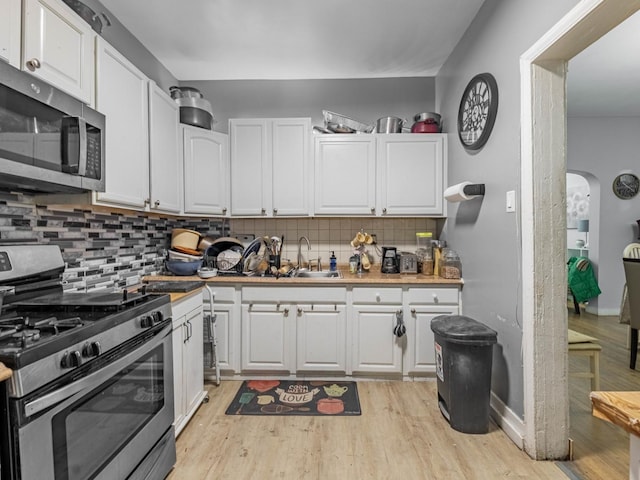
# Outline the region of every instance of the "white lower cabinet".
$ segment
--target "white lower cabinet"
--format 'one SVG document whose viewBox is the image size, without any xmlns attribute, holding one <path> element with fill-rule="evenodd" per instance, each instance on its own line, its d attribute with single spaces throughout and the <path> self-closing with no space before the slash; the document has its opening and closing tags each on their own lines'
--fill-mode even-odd
<svg viewBox="0 0 640 480">
<path fill-rule="evenodd" d="M 310 288 L 298 287 L 247 287 L 242 290 L 242 316 L 241 367 L 243 372 L 272 372 L 280 374 L 290 374 L 294 372 L 312 372 L 345 373 L 347 368 L 346 355 L 346 288 L 342 287 Z M 305 303 L 299 303 L 303 298 Z"/>
<path fill-rule="evenodd" d="M 308 304 L 297 305 L 297 332 L 296 371 L 307 372 L 323 372 L 346 373 L 347 369 L 346 358 L 346 306 L 335 304 L 322 304 L 318 305 Z"/>
<path fill-rule="evenodd" d="M 215 329 L 216 358 L 221 374 L 234 374 L 240 372 L 240 308 L 236 293 L 236 288 L 210 285 L 214 300 L 213 326 L 204 328 L 205 336 L 211 327 Z M 203 297 L 205 319 L 211 310 L 208 293 L 204 290 Z M 207 361 L 209 357 L 205 356 L 205 367 L 207 378 L 212 378 Z"/>
<path fill-rule="evenodd" d="M 172 303 L 173 329 L 172 333 L 173 347 L 174 393 L 174 409 L 175 413 L 174 424 L 176 436 L 182 431 L 206 396 L 204 388 L 203 357 L 203 311 L 202 294 L 198 293 Z"/>
<path fill-rule="evenodd" d="M 321 286 L 308 287 L 290 286 L 238 286 L 217 288 L 215 305 L 217 329 L 219 366 L 224 375 L 249 377 L 253 374 L 272 374 L 278 376 L 299 375 L 391 377 L 406 377 L 433 376 L 435 372 L 434 337 L 430 328 L 431 320 L 439 315 L 456 315 L 461 313 L 460 286 L 448 286 Z M 394 329 L 400 321 L 404 323 L 407 333 L 401 337 L 395 336 Z"/>
<path fill-rule="evenodd" d="M 404 317 L 407 329 L 407 340 L 409 344 L 404 364 L 404 375 L 432 374 L 435 372 L 435 362 L 434 335 L 430 327 L 432 319 L 440 315 L 459 315 L 459 288 L 441 287 L 443 288 L 409 288 L 405 294 L 407 309 Z"/>
<path fill-rule="evenodd" d="M 398 374 L 402 373 L 402 359 L 406 341 L 406 337 L 395 337 L 394 328 L 403 314 L 402 301 L 402 288 L 389 288 L 359 287 L 353 289 L 352 297 L 353 301 L 351 318 L 353 335 L 352 346 L 352 372 L 357 373 L 379 373 Z"/>
</svg>

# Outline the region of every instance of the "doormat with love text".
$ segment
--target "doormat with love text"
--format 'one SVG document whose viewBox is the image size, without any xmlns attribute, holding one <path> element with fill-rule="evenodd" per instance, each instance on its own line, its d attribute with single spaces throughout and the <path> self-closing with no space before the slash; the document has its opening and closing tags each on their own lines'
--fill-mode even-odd
<svg viewBox="0 0 640 480">
<path fill-rule="evenodd" d="M 360 415 L 361 411 L 356 382 L 350 381 L 316 381 L 252 380 L 243 382 L 232 402 L 226 410 L 226 415 L 326 415 L 343 416 Z"/>
</svg>

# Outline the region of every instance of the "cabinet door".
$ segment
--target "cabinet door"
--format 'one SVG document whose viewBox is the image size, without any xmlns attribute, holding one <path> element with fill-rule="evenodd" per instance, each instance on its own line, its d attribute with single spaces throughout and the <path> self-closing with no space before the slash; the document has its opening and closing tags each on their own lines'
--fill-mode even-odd
<svg viewBox="0 0 640 480">
<path fill-rule="evenodd" d="M 311 120 L 307 118 L 273 119 L 272 126 L 272 189 L 272 216 L 302 216 L 309 215 L 310 211 L 309 206 L 311 197 L 310 168 L 310 158 Z"/>
<path fill-rule="evenodd" d="M 174 317 L 173 324 L 172 338 L 173 352 L 173 368 L 174 390 L 174 426 L 176 430 L 182 425 L 185 420 L 186 408 L 186 404 L 184 386 L 184 377 L 183 372 L 184 368 L 183 355 L 183 347 L 186 336 L 186 327 L 184 323 L 184 316 L 176 320 Z"/>
<path fill-rule="evenodd" d="M 240 372 L 239 355 L 239 338 L 237 337 L 236 326 L 239 325 L 239 316 L 236 312 L 235 306 L 228 304 L 215 304 L 215 321 L 216 355 L 218 365 L 221 371 L 236 373 Z"/>
<path fill-rule="evenodd" d="M 242 309 L 242 371 L 277 371 L 283 373 L 288 373 L 292 371 L 294 366 L 292 360 L 295 350 L 295 314 L 292 313 L 289 305 L 258 304 L 243 304 Z"/>
<path fill-rule="evenodd" d="M 346 320 L 345 305 L 299 305 L 297 309 L 297 343 L 296 362 L 298 371 L 320 371 L 346 373 Z"/>
<path fill-rule="evenodd" d="M 233 119 L 229 121 L 231 169 L 231 215 L 236 216 L 257 216 L 264 215 L 271 210 L 271 178 L 272 173 L 271 158 L 269 151 L 269 121 L 265 119 Z"/>
<path fill-rule="evenodd" d="M 391 134 L 377 136 L 378 194 L 380 215 L 443 215 L 443 194 L 445 146 L 446 136 L 438 134 L 416 134 L 412 135 Z"/>
<path fill-rule="evenodd" d="M 16 68 L 20 68 L 20 62 L 21 44 L 20 40 L 21 30 L 21 0 L 0 0 L 0 11 L 4 12 L 0 16 L 0 59 L 7 62 Z"/>
<path fill-rule="evenodd" d="M 353 322 L 353 357 L 352 366 L 353 372 L 374 373 L 402 373 L 402 354 L 405 337 L 397 338 L 393 332 L 397 319 L 397 312 L 402 311 L 401 305 L 395 306 L 374 306 L 354 305 L 352 318 Z"/>
<path fill-rule="evenodd" d="M 92 104 L 95 59 L 94 52 L 94 39 L 96 35 L 89 25 L 85 22 L 60 0 L 24 0 L 24 8 L 22 69 L 29 72 L 88 104 Z M 125 85 L 119 85 L 123 90 Z"/>
<path fill-rule="evenodd" d="M 409 307 L 409 314 L 405 316 L 405 322 L 407 330 L 407 339 L 408 343 L 407 356 L 404 369 L 404 374 L 431 373 L 435 373 L 435 362 L 434 335 L 430 327 L 432 319 L 440 315 L 456 315 L 459 311 L 458 306 L 444 306 L 422 305 L 411 304 Z"/>
<path fill-rule="evenodd" d="M 97 39 L 97 85 L 96 108 L 106 116 L 106 141 L 105 150 L 108 159 L 106 163 L 106 191 L 97 193 L 97 201 L 140 209 L 144 209 L 149 199 L 149 163 L 148 80 L 146 76 L 110 45 L 101 38 Z"/>
<path fill-rule="evenodd" d="M 185 322 L 187 333 L 187 340 L 184 346 L 184 385 L 186 408 L 188 414 L 192 413 L 199 404 L 203 395 L 204 378 L 203 365 L 203 313 L 202 306 L 186 314 Z"/>
<path fill-rule="evenodd" d="M 229 201 L 228 190 L 229 175 L 228 170 L 228 135 L 195 127 L 182 126 L 183 134 L 184 182 L 184 213 L 192 214 L 227 215 Z"/>
<path fill-rule="evenodd" d="M 348 139 L 343 135 L 319 135 L 314 138 L 315 203 L 314 208 L 315 215 L 372 215 L 376 213 L 375 190 L 376 171 L 375 166 L 375 146 L 374 137 L 370 135 L 347 135 Z"/>
<path fill-rule="evenodd" d="M 182 178 L 183 174 L 182 157 L 180 149 L 179 108 L 178 104 L 152 81 L 149 81 L 149 123 L 150 189 L 150 210 L 173 213 L 180 213 L 182 209 Z"/>
</svg>

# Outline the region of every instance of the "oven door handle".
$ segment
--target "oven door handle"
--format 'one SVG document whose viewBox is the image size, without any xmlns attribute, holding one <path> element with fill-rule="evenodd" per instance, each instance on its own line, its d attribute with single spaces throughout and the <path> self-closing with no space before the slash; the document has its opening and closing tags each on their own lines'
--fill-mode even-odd
<svg viewBox="0 0 640 480">
<path fill-rule="evenodd" d="M 25 415 L 30 416 L 36 414 L 51 407 L 68 398 L 86 389 L 92 389 L 103 383 L 105 379 L 114 375 L 129 365 L 138 358 L 150 352 L 164 341 L 167 336 L 171 334 L 171 326 L 169 325 L 147 342 L 125 356 L 121 357 L 97 371 L 72 383 L 25 404 Z"/>
</svg>

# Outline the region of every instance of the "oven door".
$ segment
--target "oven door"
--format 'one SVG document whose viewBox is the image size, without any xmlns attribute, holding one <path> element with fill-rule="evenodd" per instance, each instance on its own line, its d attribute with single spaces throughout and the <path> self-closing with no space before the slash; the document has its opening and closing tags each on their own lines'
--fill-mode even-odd
<svg viewBox="0 0 640 480">
<path fill-rule="evenodd" d="M 47 478 L 65 480 L 144 478 L 164 478 L 175 462 L 175 440 L 172 424 L 174 416 L 171 329 L 169 324 L 130 351 L 114 352 L 113 361 L 86 376 L 37 398 L 30 398 L 21 403 L 23 412 L 31 419 L 17 429 L 19 479 Z"/>
</svg>

